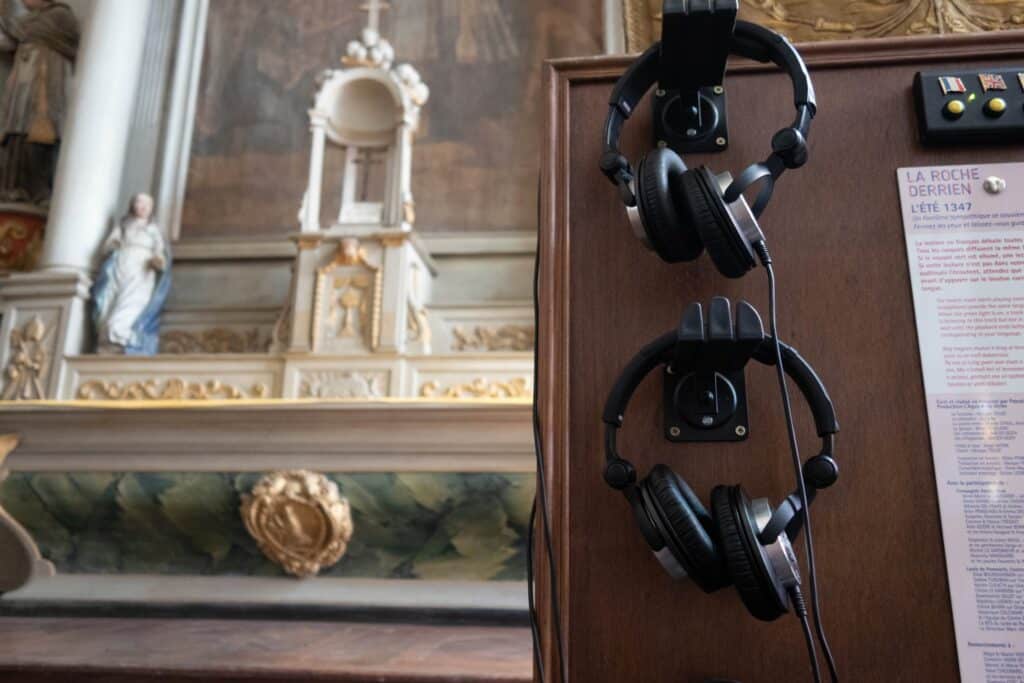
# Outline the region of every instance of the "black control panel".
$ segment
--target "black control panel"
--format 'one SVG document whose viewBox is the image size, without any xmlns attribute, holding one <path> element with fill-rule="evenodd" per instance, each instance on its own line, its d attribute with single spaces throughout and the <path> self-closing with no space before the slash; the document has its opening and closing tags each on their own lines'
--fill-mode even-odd
<svg viewBox="0 0 1024 683">
<path fill-rule="evenodd" d="M 1024 66 L 972 71 L 946 71 L 918 72 L 915 77 L 914 86 L 921 141 L 927 143 L 1002 143 L 1024 140 Z"/>
</svg>

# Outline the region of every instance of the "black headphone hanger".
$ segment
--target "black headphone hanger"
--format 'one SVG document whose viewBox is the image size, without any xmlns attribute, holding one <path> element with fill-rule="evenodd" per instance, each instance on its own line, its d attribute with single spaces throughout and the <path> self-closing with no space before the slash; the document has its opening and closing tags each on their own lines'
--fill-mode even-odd
<svg viewBox="0 0 1024 683">
<path fill-rule="evenodd" d="M 609 486 L 624 493 L 631 500 L 637 479 L 636 467 L 618 453 L 617 442 L 618 430 L 623 426 L 625 413 L 630 400 L 640 383 L 659 365 L 672 365 L 679 344 L 688 342 L 687 331 L 703 323 L 701 304 L 695 303 L 688 307 L 678 328 L 663 334 L 642 348 L 627 364 L 609 393 L 602 416 L 605 427 L 605 460 L 604 479 Z M 803 464 L 803 477 L 808 489 L 810 502 L 816 492 L 834 484 L 838 476 L 838 467 L 834 459 L 835 435 L 840 429 L 833 403 L 822 381 L 813 368 L 794 348 L 780 341 L 783 371 L 795 383 L 809 407 L 821 445 L 820 451 Z M 771 543 L 782 531 L 794 538 L 802 525 L 802 506 L 799 495 L 794 491 L 780 504 L 759 536 L 761 543 Z M 763 336 L 753 346 L 750 358 L 768 366 L 776 366 L 773 337 Z M 738 301 L 736 309 L 737 329 L 753 329 L 755 321 L 758 330 L 762 324 L 755 309 L 745 301 Z M 712 302 L 712 308 L 724 309 L 728 316 L 729 302 L 723 297 L 716 297 Z M 684 368 L 676 368 L 677 373 Z"/>
<path fill-rule="evenodd" d="M 730 53 L 763 63 L 772 62 L 787 72 L 792 82 L 796 117 L 791 125 L 778 131 L 771 140 L 772 153 L 762 162 L 751 164 L 732 180 L 725 192 L 725 201 L 732 204 L 752 185 L 763 179 L 765 183 L 752 207 L 754 216 L 759 216 L 770 199 L 775 181 L 787 168 L 799 168 L 807 159 L 806 141 L 816 109 L 815 93 L 806 66 L 793 45 L 780 34 L 753 23 L 739 20 L 735 25 L 730 46 Z M 634 187 L 635 173 L 632 165 L 618 148 L 623 125 L 631 117 L 640 101 L 658 80 L 661 70 L 661 41 L 650 46 L 627 70 L 615 85 L 609 100 L 609 111 L 604 128 L 604 147 L 600 167 L 605 176 L 618 187 L 624 204 L 632 207 L 637 204 Z"/>
</svg>

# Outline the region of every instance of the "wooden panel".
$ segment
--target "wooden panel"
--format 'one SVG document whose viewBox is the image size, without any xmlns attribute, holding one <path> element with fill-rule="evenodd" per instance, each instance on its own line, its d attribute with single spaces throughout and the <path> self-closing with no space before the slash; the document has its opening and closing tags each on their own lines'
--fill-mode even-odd
<svg viewBox="0 0 1024 683">
<path fill-rule="evenodd" d="M 529 681 L 530 635 L 526 627 L 501 627 L 226 620 L 149 619 L 0 618 L 0 681 L 24 683 L 39 681 L 88 681 L 92 683 L 132 683 L 149 680 L 168 682 L 201 680 L 218 681 L 319 681 L 335 683 L 522 683 Z"/>
<path fill-rule="evenodd" d="M 741 3 L 739 17 L 769 26 L 795 41 L 807 41 L 909 35 L 959 33 L 1010 29 L 1019 27 L 1024 21 L 1024 0 L 908 0 L 899 2 L 875 1 L 852 3 L 847 0 L 759 0 Z M 660 36 L 662 0 L 622 0 L 627 51 L 640 52 Z"/>
<path fill-rule="evenodd" d="M 957 681 L 957 663 L 895 170 L 898 166 L 1022 160 L 1021 146 L 925 150 L 917 142 L 910 81 L 922 62 L 969 65 L 1024 64 L 1024 34 L 1003 33 L 966 37 L 805 45 L 820 103 L 807 168 L 784 175 L 763 221 L 780 275 L 780 333 L 812 362 L 829 387 L 843 426 L 836 450 L 843 474 L 837 487 L 822 494 L 814 515 L 824 615 L 844 681 Z M 717 275 L 706 256 L 694 264 L 666 265 L 633 239 L 617 196 L 597 169 L 608 91 L 628 61 L 604 59 L 555 62 L 549 67 L 549 121 L 542 181 L 541 357 L 539 386 L 566 643 L 572 683 L 634 680 L 655 683 L 695 683 L 715 674 L 751 683 L 810 678 L 798 624 L 792 616 L 768 625 L 747 615 L 732 588 L 705 596 L 691 582 L 672 583 L 649 552 L 622 497 L 602 483 L 602 403 L 619 370 L 641 345 L 674 325 L 686 303 L 719 294 L 748 300 L 766 313 L 766 279 L 761 269 L 736 282 Z M 705 502 L 713 485 L 741 482 L 753 494 L 781 499 L 794 485 L 776 384 L 771 370 L 758 366 L 749 372 L 751 438 L 745 445 L 671 445 L 660 437 L 659 379 L 647 379 L 628 412 L 620 449 L 645 474 L 654 463 L 667 463 L 685 476 Z M 733 65 L 729 79 L 732 138 L 727 154 L 687 160 L 734 171 L 766 154 L 769 136 L 793 115 L 786 77 L 745 62 Z M 651 143 L 647 104 L 628 126 L 624 147 L 635 162 Z M 798 424 L 807 456 L 814 445 L 809 416 L 800 408 Z M 551 668 L 551 619 L 544 609 L 545 643 Z"/>
</svg>

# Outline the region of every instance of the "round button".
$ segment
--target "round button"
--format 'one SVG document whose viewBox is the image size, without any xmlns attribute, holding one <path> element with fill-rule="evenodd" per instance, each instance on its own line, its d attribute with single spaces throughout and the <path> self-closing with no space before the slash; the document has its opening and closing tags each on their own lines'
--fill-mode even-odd
<svg viewBox="0 0 1024 683">
<path fill-rule="evenodd" d="M 946 103 L 943 109 L 943 112 L 946 117 L 952 119 L 957 119 L 961 117 L 967 107 L 961 99 L 952 99 Z"/>
<path fill-rule="evenodd" d="M 987 101 L 984 107 L 984 110 L 987 115 L 995 117 L 1000 116 L 1007 110 L 1007 102 L 1002 97 L 993 97 Z"/>
</svg>

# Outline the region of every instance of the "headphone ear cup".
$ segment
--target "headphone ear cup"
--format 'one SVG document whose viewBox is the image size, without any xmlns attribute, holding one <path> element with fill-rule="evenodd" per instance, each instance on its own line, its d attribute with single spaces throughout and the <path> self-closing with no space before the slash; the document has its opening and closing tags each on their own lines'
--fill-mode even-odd
<svg viewBox="0 0 1024 683">
<path fill-rule="evenodd" d="M 772 621 L 786 613 L 785 593 L 773 580 L 767 559 L 760 548 L 749 500 L 741 487 L 716 486 L 711 493 L 712 511 L 717 527 L 721 549 L 728 571 L 744 605 L 753 616 L 764 621 Z"/>
<path fill-rule="evenodd" d="M 712 539 L 713 529 L 712 518 L 692 490 L 682 478 L 665 465 L 656 465 L 644 481 L 643 492 L 652 511 L 655 522 L 662 527 L 662 533 L 670 550 L 696 584 L 706 592 L 712 592 L 728 585 L 729 581 L 725 564 Z"/>
<path fill-rule="evenodd" d="M 687 170 L 682 158 L 669 148 L 659 148 L 652 151 L 641 160 L 638 172 L 637 202 L 644 227 L 651 245 L 662 259 L 671 263 L 696 259 L 703 250 L 700 240 L 693 227 L 685 208 L 677 206 L 678 193 L 675 188 Z"/>
<path fill-rule="evenodd" d="M 689 219 L 717 269 L 725 276 L 731 278 L 741 277 L 755 266 L 750 246 L 731 217 L 714 177 L 705 166 L 685 172 L 681 178 L 680 185 Z"/>
</svg>

